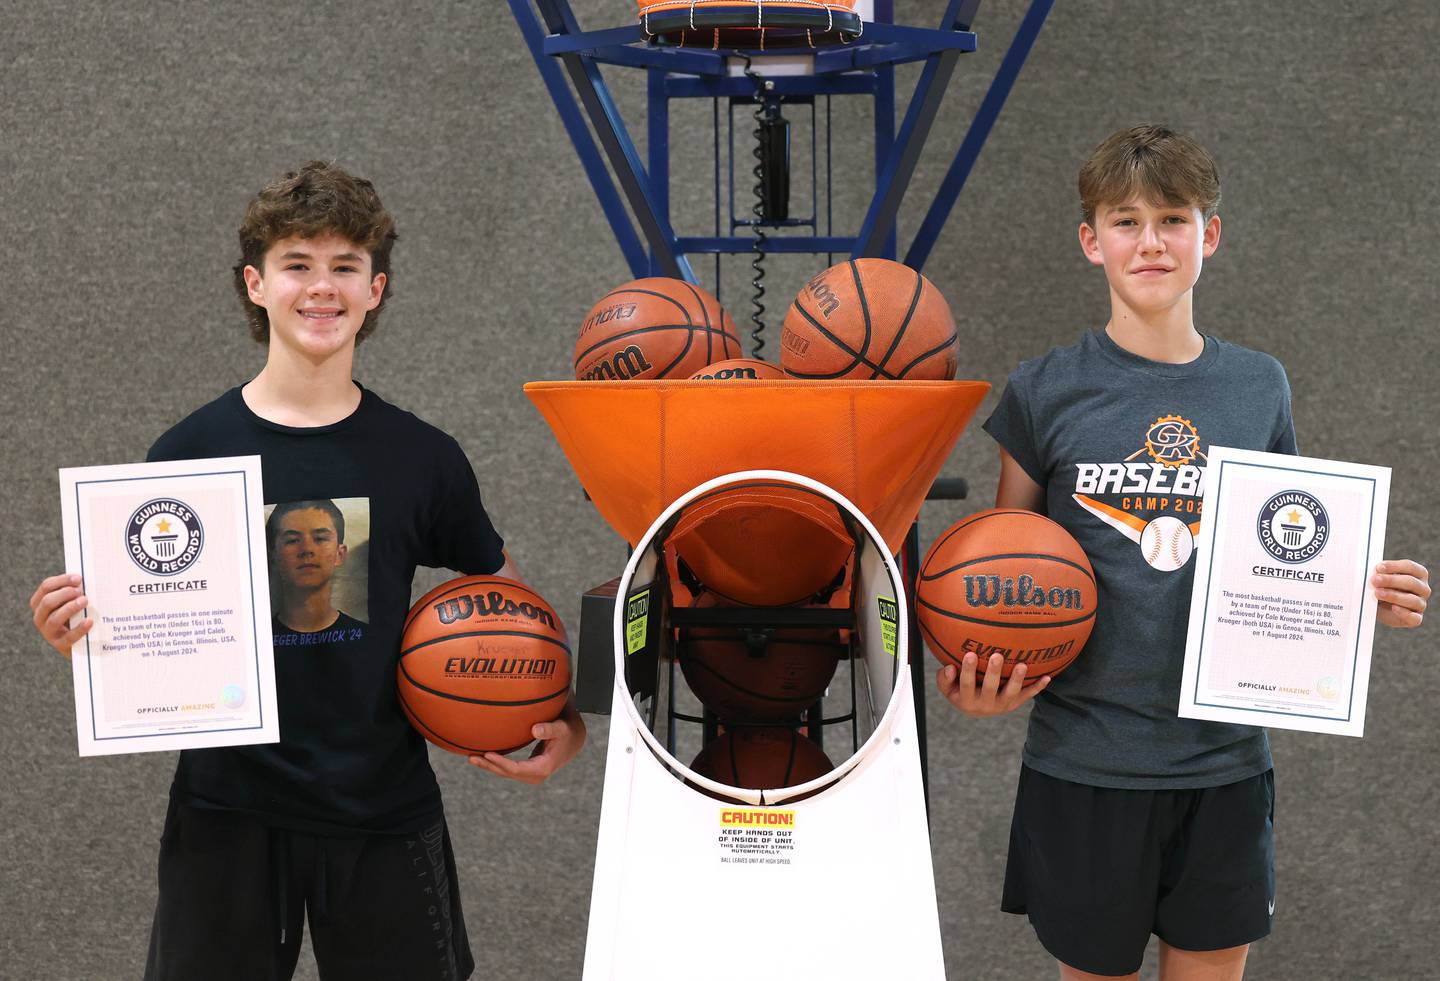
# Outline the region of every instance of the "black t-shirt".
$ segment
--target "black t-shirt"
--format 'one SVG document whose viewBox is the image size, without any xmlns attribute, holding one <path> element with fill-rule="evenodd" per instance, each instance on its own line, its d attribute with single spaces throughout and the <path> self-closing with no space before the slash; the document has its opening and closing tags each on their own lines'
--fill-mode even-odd
<svg viewBox="0 0 1440 981">
<path fill-rule="evenodd" d="M 467 574 L 491 574 L 503 565 L 502 542 L 484 509 L 473 470 L 455 439 L 364 389 L 358 409 L 338 424 L 299 429 L 271 423 L 250 411 L 237 387 L 189 416 L 154 442 L 148 461 L 261 455 L 265 501 L 299 530 L 287 532 L 299 543 L 318 526 L 317 545 L 286 545 L 285 532 L 266 535 L 271 556 L 274 647 L 280 738 L 279 744 L 182 751 L 172 792 L 181 800 L 199 806 L 247 811 L 279 826 L 318 831 L 408 832 L 420 829 L 440 808 L 439 792 L 423 740 L 405 719 L 396 695 L 395 674 L 404 617 L 408 609 L 413 575 L 418 565 L 452 569 Z M 284 627 L 282 601 L 300 588 L 313 589 L 325 574 L 336 619 L 325 629 L 307 633 Z"/>
<path fill-rule="evenodd" d="M 338 611 L 334 621 L 326 627 L 316 631 L 302 631 L 289 627 L 277 617 L 272 615 L 271 626 L 274 646 L 277 648 L 287 646 L 308 646 L 333 642 L 337 643 L 360 639 L 366 626 L 364 622 L 348 615 L 342 611 Z"/>
</svg>

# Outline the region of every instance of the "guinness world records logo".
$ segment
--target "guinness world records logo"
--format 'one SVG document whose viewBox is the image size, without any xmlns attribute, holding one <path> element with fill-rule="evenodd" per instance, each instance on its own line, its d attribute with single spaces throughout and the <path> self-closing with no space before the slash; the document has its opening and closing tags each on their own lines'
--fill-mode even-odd
<svg viewBox="0 0 1440 981">
<path fill-rule="evenodd" d="M 1306 492 L 1295 490 L 1286 490 L 1271 496 L 1262 507 L 1258 516 L 1257 533 L 1261 544 L 1270 555 L 1279 561 L 1294 564 L 1304 563 L 1317 556 L 1329 540 L 1330 522 L 1326 508 L 1315 498 Z"/>
<path fill-rule="evenodd" d="M 137 508 L 125 524 L 126 552 L 137 566 L 150 575 L 167 576 L 176 575 L 193 565 L 202 550 L 204 538 L 202 523 L 191 507 L 175 499 L 161 498 L 149 501 Z"/>
</svg>

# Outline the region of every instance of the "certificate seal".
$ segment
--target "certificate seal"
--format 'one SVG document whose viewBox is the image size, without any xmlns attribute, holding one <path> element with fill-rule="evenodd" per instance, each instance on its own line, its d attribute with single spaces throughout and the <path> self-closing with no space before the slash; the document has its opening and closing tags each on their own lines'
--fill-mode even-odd
<svg viewBox="0 0 1440 981">
<path fill-rule="evenodd" d="M 1276 494 L 1269 498 L 1260 510 L 1257 523 L 1257 534 L 1262 545 L 1271 556 L 1279 561 L 1294 564 L 1308 562 L 1321 552 L 1330 537 L 1330 522 L 1326 509 L 1315 497 L 1303 491 L 1287 490 Z"/>
<path fill-rule="evenodd" d="M 168 576 L 179 574 L 194 564 L 201 552 L 204 540 L 203 527 L 194 510 L 182 502 L 171 498 L 160 498 L 145 502 L 130 516 L 125 529 L 127 554 L 138 567 L 151 575 Z"/>
</svg>

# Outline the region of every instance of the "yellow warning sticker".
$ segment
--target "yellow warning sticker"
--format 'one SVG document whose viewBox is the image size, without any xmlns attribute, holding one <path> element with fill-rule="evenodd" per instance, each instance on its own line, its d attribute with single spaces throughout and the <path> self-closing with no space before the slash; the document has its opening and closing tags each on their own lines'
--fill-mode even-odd
<svg viewBox="0 0 1440 981">
<path fill-rule="evenodd" d="M 645 646 L 648 633 L 648 614 L 650 602 L 650 590 L 647 589 L 628 597 L 626 609 L 626 656 L 632 655 L 642 650 Z"/>
<path fill-rule="evenodd" d="M 896 657 L 898 648 L 898 605 L 894 599 L 879 597 L 878 601 L 883 648 L 891 657 Z"/>
<path fill-rule="evenodd" d="M 796 845 L 795 831 L 796 811 L 771 808 L 750 808 L 728 807 L 719 811 L 720 827 L 718 840 L 720 864 L 734 866 L 792 865 L 795 859 Z"/>
</svg>

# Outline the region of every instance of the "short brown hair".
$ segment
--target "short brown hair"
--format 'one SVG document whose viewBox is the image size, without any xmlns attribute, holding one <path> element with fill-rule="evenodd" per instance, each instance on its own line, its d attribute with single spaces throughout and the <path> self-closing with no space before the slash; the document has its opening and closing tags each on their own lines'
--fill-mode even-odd
<svg viewBox="0 0 1440 981">
<path fill-rule="evenodd" d="M 275 507 L 266 522 L 266 530 L 267 546 L 273 555 L 282 520 L 291 513 L 303 510 L 320 510 L 329 516 L 336 531 L 337 543 L 343 544 L 345 535 L 345 518 L 338 506 L 331 499 L 314 499 L 281 503 Z"/>
<path fill-rule="evenodd" d="M 1078 184 L 1084 223 L 1093 225 L 1096 212 L 1102 204 L 1118 205 L 1142 195 L 1154 205 L 1197 207 L 1207 222 L 1217 211 L 1221 194 L 1219 175 L 1214 159 L 1200 144 L 1163 126 L 1146 124 L 1114 133 L 1095 148 L 1080 170 Z"/>
<path fill-rule="evenodd" d="M 357 177 L 335 165 L 321 161 L 311 161 L 265 186 L 249 204 L 239 229 L 241 259 L 234 267 L 234 284 L 244 306 L 249 329 L 256 342 L 267 343 L 269 339 L 268 313 L 250 299 L 243 272 L 246 265 L 261 269 L 265 253 L 275 242 L 294 236 L 308 238 L 334 233 L 369 252 L 372 262 L 371 275 L 386 274 L 386 282 L 379 304 L 367 313 L 355 340 L 357 344 L 373 332 L 385 300 L 392 296 L 390 254 L 397 236 L 393 216 L 385 209 L 371 182 Z"/>
</svg>

